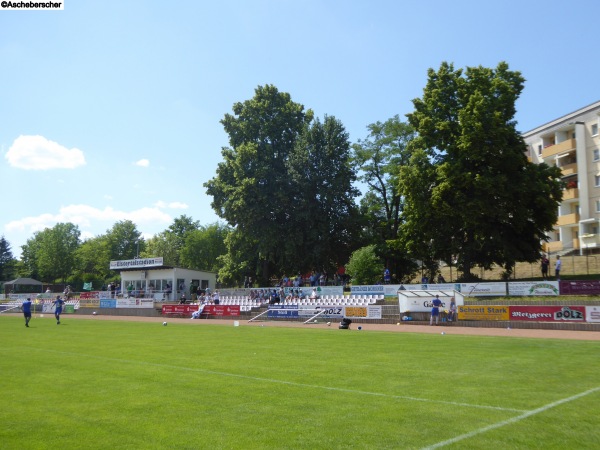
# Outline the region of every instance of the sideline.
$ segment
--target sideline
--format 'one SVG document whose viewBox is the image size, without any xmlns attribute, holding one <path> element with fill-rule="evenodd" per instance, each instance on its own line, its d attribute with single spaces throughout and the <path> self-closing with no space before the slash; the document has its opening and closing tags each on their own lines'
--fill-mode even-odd
<svg viewBox="0 0 600 450">
<path fill-rule="evenodd" d="M 547 329 L 523 328 L 499 328 L 438 326 L 407 324 L 383 324 L 357 323 L 356 327 L 361 326 L 363 332 L 381 331 L 403 333 L 416 333 L 439 334 L 443 331 L 447 335 L 484 336 L 522 338 L 556 339 L 594 341 L 600 341 L 600 327 L 598 331 L 555 330 Z M 166 320 L 170 323 L 184 324 L 194 326 L 214 325 L 233 326 L 234 319 L 238 321 L 240 326 L 289 327 L 297 327 L 307 329 L 322 328 L 337 332 L 337 323 L 333 323 L 329 328 L 325 323 L 311 324 L 304 324 L 300 322 L 275 321 L 255 322 L 248 323 L 243 316 L 232 319 L 207 319 L 191 320 L 187 318 L 176 318 L 157 316 L 152 317 L 144 316 L 120 316 L 99 314 L 95 315 L 72 314 L 64 319 L 99 320 L 159 322 Z M 358 332 L 353 323 L 350 332 Z"/>
<path fill-rule="evenodd" d="M 443 447 L 475 436 L 504 426 L 515 423 L 532 416 L 546 411 L 562 404 L 573 401 L 593 393 L 600 391 L 600 386 L 586 391 L 567 398 L 562 399 L 548 404 L 534 410 L 528 411 L 523 414 L 513 418 L 487 426 L 459 436 L 435 444 L 427 447 L 424 447 L 423 450 L 429 450 Z"/>
</svg>

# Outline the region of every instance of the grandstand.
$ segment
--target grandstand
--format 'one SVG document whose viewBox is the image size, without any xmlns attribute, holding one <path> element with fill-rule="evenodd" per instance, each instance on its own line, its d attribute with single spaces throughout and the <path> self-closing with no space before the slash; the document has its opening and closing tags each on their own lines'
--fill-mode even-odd
<svg viewBox="0 0 600 450">
<path fill-rule="evenodd" d="M 384 295 L 352 295 L 348 296 L 340 295 L 325 295 L 315 298 L 305 297 L 301 299 L 297 298 L 285 299 L 277 304 L 281 305 L 318 306 L 366 306 L 384 302 Z M 262 299 L 256 298 L 252 299 L 248 296 L 220 296 L 219 305 L 239 305 L 241 311 L 251 311 L 255 308 L 259 308 L 269 304 L 268 299 Z M 212 301 L 207 304 L 215 304 Z"/>
</svg>

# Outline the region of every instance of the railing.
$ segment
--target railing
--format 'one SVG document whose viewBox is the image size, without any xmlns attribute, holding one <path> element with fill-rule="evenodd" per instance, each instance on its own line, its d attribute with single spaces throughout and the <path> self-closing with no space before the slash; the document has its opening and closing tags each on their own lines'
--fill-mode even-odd
<svg viewBox="0 0 600 450">
<path fill-rule="evenodd" d="M 542 152 L 542 158 L 545 159 L 560 153 L 566 152 L 570 150 L 574 150 L 576 147 L 576 139 L 569 139 L 563 142 L 544 148 Z"/>
<path fill-rule="evenodd" d="M 579 221 L 579 214 L 577 213 L 572 213 L 570 214 L 562 215 L 558 217 L 557 224 L 555 224 L 559 227 L 563 226 L 574 225 L 578 223 Z"/>
</svg>

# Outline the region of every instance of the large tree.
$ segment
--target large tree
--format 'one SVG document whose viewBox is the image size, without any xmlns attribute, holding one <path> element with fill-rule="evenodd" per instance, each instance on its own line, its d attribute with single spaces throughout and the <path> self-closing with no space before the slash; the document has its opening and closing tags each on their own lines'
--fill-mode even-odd
<svg viewBox="0 0 600 450">
<path fill-rule="evenodd" d="M 201 226 L 197 229 L 190 231 L 185 238 L 184 244 L 181 250 L 180 259 L 184 267 L 192 269 L 203 270 L 215 272 L 219 272 L 218 258 L 227 253 L 227 248 L 225 244 L 225 240 L 230 231 L 230 227 L 216 223 L 208 226 Z"/>
<path fill-rule="evenodd" d="M 80 231 L 78 227 L 71 223 L 59 223 L 54 226 L 35 233 L 22 248 L 23 252 L 23 260 L 27 275 L 38 277 L 43 281 L 52 282 L 60 280 L 64 282 L 76 267 L 76 251 L 80 244 Z"/>
<path fill-rule="evenodd" d="M 225 219 L 234 229 L 232 233 L 239 234 L 250 251 L 243 256 L 245 261 L 239 261 L 240 267 L 252 258 L 250 270 L 266 282 L 274 268 L 281 264 L 278 255 L 282 240 L 286 234 L 286 226 L 289 218 L 288 201 L 291 194 L 286 168 L 286 162 L 302 129 L 312 118 L 312 111 L 305 112 L 303 105 L 293 102 L 289 94 L 281 92 L 272 85 L 258 86 L 253 98 L 242 103 L 234 103 L 233 114 L 226 114 L 221 122 L 229 136 L 230 147 L 222 149 L 223 161 L 218 166 L 216 176 L 205 184 L 208 195 L 213 197 L 212 206 L 219 217 Z M 230 248 L 232 254 L 238 250 Z"/>
<path fill-rule="evenodd" d="M 455 254 L 466 279 L 471 277 L 471 269 L 476 265 L 488 268 L 495 263 L 511 269 L 516 261 L 534 262 L 539 258 L 542 240 L 556 222 L 558 205 L 562 197 L 560 170 L 543 164 L 535 165 L 527 161 L 523 139 L 516 129 L 515 104 L 523 88 L 524 79 L 519 72 L 511 71 L 503 61 L 496 68 L 470 67 L 463 71 L 443 62 L 437 72 L 430 68 L 423 97 L 413 100 L 414 112 L 406 116 L 418 135 L 409 145 L 412 156 L 409 166 L 402 168 L 400 180 L 401 193 L 406 199 L 404 236 L 410 248 L 423 259 L 436 258 L 449 262 Z"/>
<path fill-rule="evenodd" d="M 359 180 L 366 184 L 367 190 L 360 202 L 361 213 L 364 219 L 363 240 L 376 245 L 377 251 L 398 281 L 411 279 L 414 272 L 414 264 L 403 245 L 398 245 L 398 231 L 402 222 L 402 213 L 404 206 L 404 200 L 400 194 L 399 183 L 400 168 L 408 164 L 410 155 L 407 150 L 407 145 L 416 136 L 413 128 L 396 115 L 384 122 L 376 122 L 368 126 L 369 135 L 366 139 L 358 141 L 353 147 L 354 152 L 353 157 L 360 175 Z"/>
<path fill-rule="evenodd" d="M 295 145 L 286 165 L 291 192 L 286 201 L 288 214 L 286 234 L 279 251 L 285 252 L 280 269 L 284 272 L 291 273 L 313 269 L 332 273 L 347 261 L 353 249 L 354 239 L 358 233 L 358 213 L 354 199 L 360 194 L 353 185 L 356 180 L 356 175 L 351 165 L 351 158 L 349 136 L 341 122 L 332 116 L 325 116 L 323 123 L 318 119 L 305 127 Z"/>
<path fill-rule="evenodd" d="M 76 252 L 76 259 L 77 263 L 76 268 L 77 275 L 82 279 L 86 278 L 86 281 L 93 280 L 104 282 L 110 275 L 110 256 L 108 240 L 105 234 L 88 239 L 82 243 Z"/>
<path fill-rule="evenodd" d="M 111 229 L 107 230 L 106 239 L 110 260 L 124 260 L 133 259 L 137 257 L 144 251 L 145 243 L 141 233 L 137 229 L 136 225 L 130 220 L 124 220 L 115 223 Z"/>
<path fill-rule="evenodd" d="M 12 253 L 10 244 L 3 235 L 0 239 L 0 281 L 8 281 L 14 279 L 15 271 L 16 261 Z"/>
</svg>

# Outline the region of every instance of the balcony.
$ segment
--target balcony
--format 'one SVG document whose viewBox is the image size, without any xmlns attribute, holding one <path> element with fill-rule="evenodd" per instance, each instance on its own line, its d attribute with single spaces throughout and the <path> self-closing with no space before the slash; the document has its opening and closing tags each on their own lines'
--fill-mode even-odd
<svg viewBox="0 0 600 450">
<path fill-rule="evenodd" d="M 556 226 L 560 227 L 579 224 L 578 223 L 580 219 L 578 213 L 571 213 L 573 214 L 569 214 L 563 215 L 558 217 L 558 220 Z"/>
<path fill-rule="evenodd" d="M 563 249 L 563 245 L 561 241 L 555 241 L 551 242 L 546 242 L 542 244 L 542 250 L 547 253 L 555 253 L 560 251 Z"/>
<path fill-rule="evenodd" d="M 558 154 L 573 150 L 576 148 L 576 139 L 569 139 L 563 142 L 544 148 L 542 152 L 542 158 L 545 159 Z"/>
<path fill-rule="evenodd" d="M 600 235 L 596 234 L 585 234 L 580 236 L 581 243 L 583 249 L 600 247 Z"/>
<path fill-rule="evenodd" d="M 563 196 L 562 201 L 570 201 L 575 200 L 579 198 L 579 190 L 576 188 L 569 188 L 571 189 L 567 189 L 563 190 Z"/>
<path fill-rule="evenodd" d="M 577 163 L 571 163 L 560 167 L 562 174 L 563 177 L 571 176 L 577 174 Z"/>
</svg>

